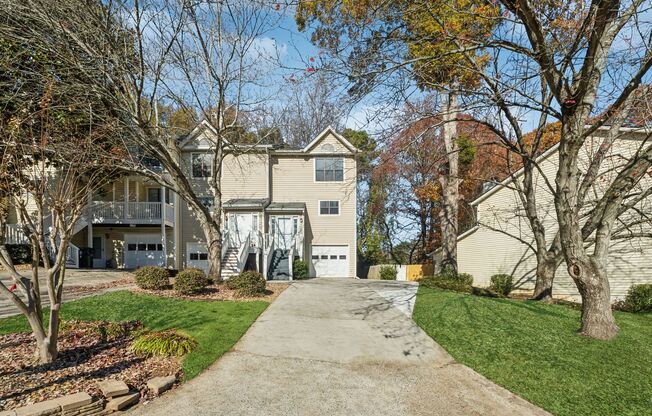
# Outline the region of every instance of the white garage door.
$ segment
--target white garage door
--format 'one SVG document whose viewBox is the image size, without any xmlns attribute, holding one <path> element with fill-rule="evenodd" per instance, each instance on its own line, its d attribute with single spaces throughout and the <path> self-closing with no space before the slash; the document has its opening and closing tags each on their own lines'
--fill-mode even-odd
<svg viewBox="0 0 652 416">
<path fill-rule="evenodd" d="M 205 243 L 187 243 L 186 247 L 187 265 L 188 268 L 198 268 L 208 272 L 208 255 L 206 245 Z"/>
<path fill-rule="evenodd" d="M 311 258 L 312 266 L 316 277 L 348 277 L 349 273 L 349 251 L 348 246 L 313 246 Z"/>
<path fill-rule="evenodd" d="M 125 243 L 124 258 L 125 268 L 136 268 L 144 266 L 163 266 L 165 256 L 163 251 L 163 247 L 160 234 L 125 234 Z"/>
</svg>

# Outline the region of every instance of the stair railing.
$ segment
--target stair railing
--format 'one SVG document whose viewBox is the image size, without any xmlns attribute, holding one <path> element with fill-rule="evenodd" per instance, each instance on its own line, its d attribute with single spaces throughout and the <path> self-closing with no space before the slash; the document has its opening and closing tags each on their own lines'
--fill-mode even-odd
<svg viewBox="0 0 652 416">
<path fill-rule="evenodd" d="M 238 254 L 238 265 L 237 263 L 239 273 L 244 270 L 249 253 L 250 249 L 251 237 L 251 233 L 249 233 L 246 238 L 243 244 L 240 246 Z"/>
<path fill-rule="evenodd" d="M 230 244 L 229 243 L 229 238 L 230 238 L 228 229 L 223 231 L 222 239 L 221 258 L 223 260 L 225 256 Z"/>
<path fill-rule="evenodd" d="M 268 278 L 268 274 L 270 269 L 271 263 L 273 257 L 272 254 L 275 249 L 275 238 L 271 235 L 267 233 L 266 239 L 263 263 L 264 263 L 264 268 L 263 272 L 266 279 Z"/>
<path fill-rule="evenodd" d="M 294 255 L 296 248 L 296 240 L 294 237 L 292 240 L 292 245 L 289 252 L 288 259 L 288 266 L 289 280 L 293 280 L 293 262 L 295 254 Z"/>
</svg>

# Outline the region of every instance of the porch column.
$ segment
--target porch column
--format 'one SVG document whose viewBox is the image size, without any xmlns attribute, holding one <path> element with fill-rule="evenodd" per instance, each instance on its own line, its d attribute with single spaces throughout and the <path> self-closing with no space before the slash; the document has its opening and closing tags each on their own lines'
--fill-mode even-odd
<svg viewBox="0 0 652 416">
<path fill-rule="evenodd" d="M 161 203 L 161 225 L 162 245 L 164 256 L 164 262 L 163 267 L 167 267 L 168 263 L 167 245 L 166 230 L 166 223 L 165 225 L 166 220 L 165 197 L 165 187 L 161 186 L 161 200 L 160 205 Z"/>
</svg>

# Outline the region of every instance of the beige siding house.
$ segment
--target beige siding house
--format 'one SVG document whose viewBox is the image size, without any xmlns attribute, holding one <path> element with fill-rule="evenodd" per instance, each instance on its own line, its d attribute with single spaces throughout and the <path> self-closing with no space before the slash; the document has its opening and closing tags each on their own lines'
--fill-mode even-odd
<svg viewBox="0 0 652 416">
<path fill-rule="evenodd" d="M 476 226 L 458 237 L 458 266 L 460 271 L 474 275 L 474 285 L 488 287 L 492 274 L 505 273 L 513 275 L 518 291 L 529 293 L 534 289 L 536 265 L 533 237 L 529 223 L 523 212 L 521 203 L 512 178 L 508 178 L 479 197 L 470 204 L 476 208 Z M 652 238 L 646 237 L 624 238 L 630 233 L 640 234 L 652 232 L 651 221 L 640 221 L 646 214 L 652 214 L 652 196 L 637 205 L 638 211 L 624 215 L 617 227 L 622 238 L 614 239 L 611 244 L 608 268 L 612 299 L 623 298 L 631 285 L 635 283 L 652 283 Z M 558 162 L 556 145 L 538 159 L 540 172 L 536 177 L 538 212 L 546 229 L 548 243 L 552 240 L 557 230 L 556 215 L 550 186 L 554 186 Z M 614 172 L 642 143 L 642 134 L 631 133 L 618 140 L 604 164 L 600 177 L 593 185 L 585 209 L 589 209 L 596 197 L 602 194 Z M 579 294 L 574 283 L 566 271 L 566 267 L 563 263 L 557 271 L 553 292 L 554 297 L 578 300 Z M 591 157 L 597 150 L 602 139 L 601 132 L 589 140 L 583 154 L 581 169 L 585 169 Z M 652 179 L 649 175 L 638 186 L 639 190 L 651 188 Z M 520 171 L 514 177 L 520 180 Z M 439 259 L 435 253 L 435 263 Z"/>
<path fill-rule="evenodd" d="M 352 277 L 356 275 L 357 252 L 356 239 L 356 157 L 357 149 L 331 128 L 327 128 L 303 149 L 276 149 L 268 145 L 255 146 L 242 155 L 227 155 L 223 168 L 222 199 L 224 207 L 226 275 L 232 274 L 245 267 L 260 270 L 270 279 L 288 279 L 292 274 L 292 258 L 307 260 L 312 277 L 331 276 Z M 176 267 L 207 267 L 205 245 L 199 224 L 191 214 L 187 205 L 182 200 L 180 204 L 180 221 L 177 228 L 178 238 Z M 199 127 L 181 145 L 181 158 L 190 169 L 199 165 L 202 155 L 210 155 L 210 145 L 205 135 L 211 134 L 209 127 Z M 190 174 L 198 193 L 209 201 L 211 195 L 200 171 Z M 248 256 L 242 252 L 245 245 L 249 247 Z"/>
<path fill-rule="evenodd" d="M 270 279 L 286 280 L 292 278 L 293 259 L 302 259 L 309 264 L 310 276 L 354 277 L 356 273 L 356 181 L 356 148 L 329 126 L 303 149 L 277 149 L 270 145 L 253 146 L 237 155 L 229 154 L 224 161 L 222 173 L 222 195 L 224 227 L 223 274 L 227 277 L 243 270 L 258 270 Z M 158 265 L 179 269 L 190 267 L 207 268 L 207 252 L 203 233 L 188 205 L 173 193 L 157 184 L 140 177 L 125 177 L 113 183 L 90 197 L 86 214 L 77 224 L 72 242 L 69 267 L 120 268 L 131 269 L 148 265 Z M 208 123 L 202 123 L 179 143 L 181 165 L 187 170 L 192 186 L 209 207 L 213 200 L 208 183 L 212 153 L 209 136 L 212 132 Z M 16 215 L 12 212 L 9 219 L 16 223 L 8 227 L 9 243 L 25 243 Z M 75 264 L 79 247 L 91 247 L 93 252 L 88 264 Z"/>
</svg>

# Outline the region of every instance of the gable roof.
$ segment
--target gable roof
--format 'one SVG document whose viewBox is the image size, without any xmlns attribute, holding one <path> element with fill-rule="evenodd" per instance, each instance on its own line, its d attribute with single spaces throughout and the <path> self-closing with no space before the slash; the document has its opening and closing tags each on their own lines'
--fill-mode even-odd
<svg viewBox="0 0 652 416">
<path fill-rule="evenodd" d="M 194 127 L 193 130 L 184 137 L 182 137 L 179 143 L 179 148 L 183 148 L 200 134 L 207 129 L 211 131 L 213 134 L 217 134 L 217 131 L 215 129 L 207 120 L 204 119 Z"/>
<path fill-rule="evenodd" d="M 308 152 L 313 148 L 325 137 L 330 133 L 348 149 L 354 154 L 360 151 L 354 146 L 345 138 L 336 131 L 333 127 L 329 125 L 320 133 L 308 144 L 301 150 L 304 152 Z"/>
</svg>

